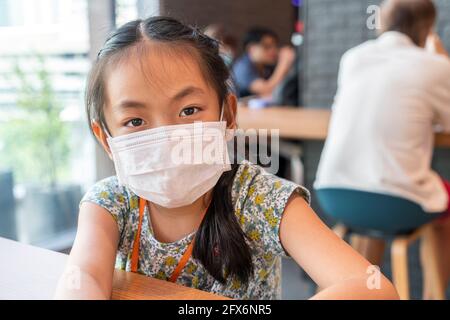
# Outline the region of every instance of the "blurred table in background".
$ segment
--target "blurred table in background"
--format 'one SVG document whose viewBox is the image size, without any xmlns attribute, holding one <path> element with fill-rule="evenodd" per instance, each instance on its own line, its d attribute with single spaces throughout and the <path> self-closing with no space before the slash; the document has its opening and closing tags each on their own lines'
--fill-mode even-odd
<svg viewBox="0 0 450 320">
<path fill-rule="evenodd" d="M 238 127 L 242 129 L 280 129 L 280 138 L 285 138 L 303 140 L 325 140 L 327 136 L 329 123 L 331 115 L 331 109 L 319 108 L 286 107 L 286 106 L 264 108 L 262 109 L 252 109 L 241 105 L 238 107 L 237 118 Z M 437 133 L 435 139 L 435 143 L 436 147 L 450 148 L 450 133 Z"/>
<path fill-rule="evenodd" d="M 62 273 L 68 256 L 65 254 L 27 245 L 0 237 L 0 300 L 7 299 L 52 299 L 58 280 Z M 186 287 L 166 281 L 155 279 L 141 275 L 123 271 L 115 270 L 113 282 L 113 290 L 112 299 L 117 300 L 218 300 L 229 298 Z"/>
</svg>

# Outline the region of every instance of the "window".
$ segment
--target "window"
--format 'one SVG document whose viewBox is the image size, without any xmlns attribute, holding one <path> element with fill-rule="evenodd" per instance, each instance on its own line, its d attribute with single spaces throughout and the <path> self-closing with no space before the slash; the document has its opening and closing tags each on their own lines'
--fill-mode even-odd
<svg viewBox="0 0 450 320">
<path fill-rule="evenodd" d="M 86 76 L 90 66 L 88 57 L 89 45 L 89 34 L 87 8 L 87 0 L 0 0 L 0 43 L 7 44 L 0 47 L 0 189 L 4 195 L 0 199 L 0 235 L 25 242 L 57 249 L 51 244 L 76 227 L 79 201 L 85 189 L 94 182 L 95 167 L 94 146 L 85 120 L 83 96 Z"/>
<path fill-rule="evenodd" d="M 138 0 L 116 0 L 116 26 L 120 26 L 132 20 L 134 20 L 138 18 L 137 6 Z"/>
</svg>

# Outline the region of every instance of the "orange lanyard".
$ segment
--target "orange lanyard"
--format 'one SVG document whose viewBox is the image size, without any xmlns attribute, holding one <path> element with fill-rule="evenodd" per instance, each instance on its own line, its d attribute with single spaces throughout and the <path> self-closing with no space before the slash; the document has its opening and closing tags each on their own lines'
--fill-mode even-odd
<svg viewBox="0 0 450 320">
<path fill-rule="evenodd" d="M 140 239 L 141 229 L 144 212 L 146 201 L 145 199 L 139 198 L 139 221 L 137 233 L 133 246 L 131 260 L 131 272 L 137 272 L 138 266 L 139 255 Z M 194 238 L 193 238 L 177 265 L 169 279 L 170 282 L 175 282 L 192 254 L 194 242 Z M 207 210 L 208 209 L 209 205 L 205 210 L 202 215 L 202 220 Z"/>
</svg>

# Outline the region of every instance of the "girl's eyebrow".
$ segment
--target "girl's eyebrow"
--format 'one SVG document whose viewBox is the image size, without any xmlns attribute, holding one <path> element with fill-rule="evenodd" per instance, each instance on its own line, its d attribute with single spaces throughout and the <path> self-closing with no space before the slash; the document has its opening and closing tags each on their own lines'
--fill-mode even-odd
<svg viewBox="0 0 450 320">
<path fill-rule="evenodd" d="M 171 100 L 175 101 L 180 100 L 185 97 L 191 95 L 198 94 L 202 95 L 205 94 L 204 90 L 198 87 L 192 86 L 187 86 L 179 91 L 179 92 L 172 97 Z M 142 108 L 146 107 L 145 103 L 144 103 L 137 101 L 124 99 L 114 106 L 117 109 Z"/>
<path fill-rule="evenodd" d="M 120 109 L 137 108 L 145 108 L 145 104 L 137 101 L 129 100 L 123 100 L 116 105 L 115 108 Z"/>
<path fill-rule="evenodd" d="M 187 96 L 194 94 L 205 94 L 204 90 L 201 89 L 201 88 L 193 86 L 187 86 L 181 90 L 176 94 L 172 97 L 173 102 L 174 101 L 179 100 Z"/>
</svg>

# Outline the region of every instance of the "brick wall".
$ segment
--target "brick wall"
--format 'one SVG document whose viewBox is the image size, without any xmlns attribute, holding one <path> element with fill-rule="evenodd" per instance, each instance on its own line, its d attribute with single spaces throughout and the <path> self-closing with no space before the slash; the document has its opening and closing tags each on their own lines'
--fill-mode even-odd
<svg viewBox="0 0 450 320">
<path fill-rule="evenodd" d="M 305 105 L 314 107 L 317 106 L 322 107 L 331 105 L 336 88 L 336 81 L 340 59 L 343 53 L 349 49 L 359 44 L 370 37 L 370 32 L 366 27 L 366 10 L 368 5 L 368 1 L 360 0 L 345 0 L 341 1 L 327 0 L 308 0 L 306 4 L 304 13 L 306 22 L 305 31 L 306 29 L 304 52 L 304 97 Z"/>
<path fill-rule="evenodd" d="M 327 107 L 331 105 L 336 89 L 336 80 L 340 58 L 344 52 L 366 40 L 374 37 L 375 33 L 367 28 L 366 22 L 369 17 L 366 9 L 371 5 L 379 5 L 381 0 L 306 0 L 305 16 L 307 33 L 305 38 L 304 61 L 304 77 L 305 81 L 304 96 L 305 105 L 314 107 L 316 106 Z M 450 48 L 450 0 L 434 0 L 439 9 L 439 18 L 437 29 L 449 50 Z"/>
</svg>

